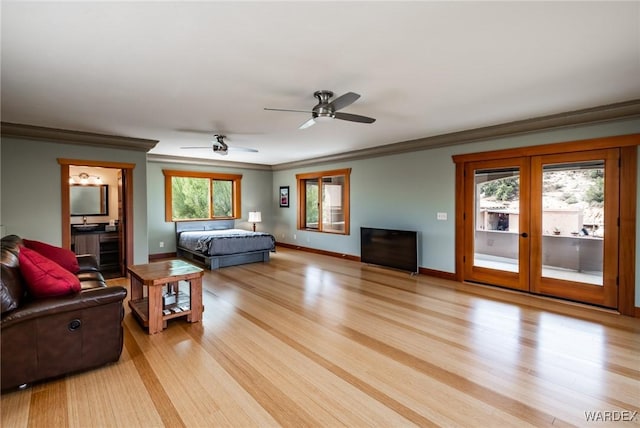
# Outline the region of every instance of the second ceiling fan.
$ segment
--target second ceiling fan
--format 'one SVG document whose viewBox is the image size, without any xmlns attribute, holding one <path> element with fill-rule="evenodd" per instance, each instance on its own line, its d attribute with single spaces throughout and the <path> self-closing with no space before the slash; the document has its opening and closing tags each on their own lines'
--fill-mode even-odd
<svg viewBox="0 0 640 428">
<path fill-rule="evenodd" d="M 224 140 L 227 136 L 215 133 L 214 137 L 216 139 L 212 143 L 211 150 L 212 148 L 213 152 L 221 155 L 227 155 L 229 151 L 257 152 L 259 151 L 251 148 L 239 147 L 232 147 L 228 146 Z M 186 147 L 181 147 L 181 149 L 207 149 L 210 147 L 196 146 L 190 146 Z"/>
<path fill-rule="evenodd" d="M 333 91 L 325 90 L 319 90 L 314 93 L 314 97 L 318 98 L 318 104 L 314 106 L 311 110 L 299 110 L 268 108 L 264 110 L 276 111 L 311 113 L 312 117 L 302 124 L 298 129 L 305 129 L 313 125 L 318 121 L 329 119 L 337 119 L 362 123 L 373 123 L 376 119 L 369 117 L 353 114 L 341 112 L 338 111 L 350 105 L 360 97 L 358 93 L 350 92 L 346 93 L 330 102 L 330 100 L 334 95 Z"/>
</svg>

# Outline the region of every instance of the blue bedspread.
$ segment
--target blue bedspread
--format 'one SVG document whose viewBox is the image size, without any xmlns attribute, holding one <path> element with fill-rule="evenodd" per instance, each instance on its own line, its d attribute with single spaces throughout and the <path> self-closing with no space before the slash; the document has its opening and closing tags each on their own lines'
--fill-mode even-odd
<svg viewBox="0 0 640 428">
<path fill-rule="evenodd" d="M 193 251 L 202 253 L 209 256 L 224 255 L 266 250 L 275 251 L 275 237 L 271 234 L 260 232 L 254 232 L 241 229 L 226 229 L 222 230 L 192 231 L 180 232 L 178 246 Z"/>
</svg>

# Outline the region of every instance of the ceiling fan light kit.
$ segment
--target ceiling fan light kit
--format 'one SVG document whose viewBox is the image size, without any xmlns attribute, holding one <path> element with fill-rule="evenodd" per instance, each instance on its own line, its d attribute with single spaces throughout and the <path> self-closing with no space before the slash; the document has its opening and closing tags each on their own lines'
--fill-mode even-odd
<svg viewBox="0 0 640 428">
<path fill-rule="evenodd" d="M 305 129 L 315 124 L 315 119 L 312 117 L 299 126 L 299 129 Z"/>
<path fill-rule="evenodd" d="M 376 120 L 370 117 L 340 112 L 337 111 L 350 105 L 361 97 L 360 95 L 353 92 L 346 93 L 330 102 L 330 100 L 334 95 L 333 91 L 325 90 L 314 91 L 314 95 L 318 100 L 318 104 L 313 107 L 311 111 L 283 109 L 265 108 L 265 110 L 274 111 L 299 112 L 306 113 L 311 113 L 312 117 L 299 126 L 299 129 L 305 129 L 315 124 L 316 122 L 337 119 L 361 123 L 372 123 Z"/>
</svg>

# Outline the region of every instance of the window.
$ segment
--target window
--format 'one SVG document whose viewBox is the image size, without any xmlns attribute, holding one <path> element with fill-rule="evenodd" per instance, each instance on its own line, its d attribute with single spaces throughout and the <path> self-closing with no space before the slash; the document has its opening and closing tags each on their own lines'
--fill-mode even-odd
<svg viewBox="0 0 640 428">
<path fill-rule="evenodd" d="M 298 229 L 313 230 L 323 232 L 349 235 L 349 202 L 350 198 L 349 191 L 349 180 L 351 168 L 338 170 L 300 174 L 296 175 L 298 194 Z"/>
<path fill-rule="evenodd" d="M 165 221 L 220 219 L 238 218 L 240 214 L 240 193 L 242 175 L 212 173 L 169 170 L 162 170 L 165 177 Z"/>
</svg>

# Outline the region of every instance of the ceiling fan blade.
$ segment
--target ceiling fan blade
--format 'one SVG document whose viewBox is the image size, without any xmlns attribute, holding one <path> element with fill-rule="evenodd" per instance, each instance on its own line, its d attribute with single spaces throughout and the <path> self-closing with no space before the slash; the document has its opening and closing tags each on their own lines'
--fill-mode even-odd
<svg viewBox="0 0 640 428">
<path fill-rule="evenodd" d="M 185 147 L 180 147 L 180 149 L 210 149 L 210 147 L 208 146 L 189 146 Z"/>
<path fill-rule="evenodd" d="M 179 129 L 175 129 L 175 131 L 185 133 L 204 134 L 212 135 L 212 131 L 210 130 L 205 130 L 186 128 L 177 128 Z"/>
<path fill-rule="evenodd" d="M 329 105 L 334 107 L 335 111 L 336 111 L 348 106 L 357 100 L 360 96 L 358 93 L 348 92 L 337 98 L 329 103 Z"/>
<path fill-rule="evenodd" d="M 354 122 L 367 123 L 372 123 L 376 121 L 376 119 L 364 116 L 346 113 L 338 112 L 336 112 L 334 117 L 337 119 L 345 120 Z"/>
<path fill-rule="evenodd" d="M 310 127 L 316 123 L 313 117 L 311 117 L 311 118 L 300 125 L 298 129 L 305 129 Z"/>
<path fill-rule="evenodd" d="M 243 136 L 256 135 L 260 135 L 264 132 L 236 132 L 227 130 L 223 131 L 216 131 L 199 129 L 191 128 L 176 128 L 175 131 L 183 133 L 200 134 L 205 134 L 210 136 L 213 135 L 233 135 L 234 137 Z M 211 129 L 220 129 L 220 127 L 215 127 Z"/>
<path fill-rule="evenodd" d="M 257 149 L 241 147 L 228 147 L 228 151 L 250 152 L 258 152 L 258 150 Z"/>
<path fill-rule="evenodd" d="M 312 111 L 306 110 L 298 110 L 286 109 L 268 108 L 264 108 L 264 110 L 271 111 L 277 111 L 292 112 L 311 113 L 312 113 Z"/>
</svg>

